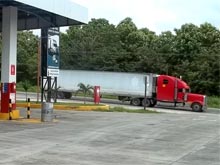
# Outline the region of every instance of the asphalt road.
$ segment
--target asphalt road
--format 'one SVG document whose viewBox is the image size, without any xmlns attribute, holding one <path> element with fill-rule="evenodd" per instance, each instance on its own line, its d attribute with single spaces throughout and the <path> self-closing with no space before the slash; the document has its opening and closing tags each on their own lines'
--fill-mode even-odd
<svg viewBox="0 0 220 165">
<path fill-rule="evenodd" d="M 173 104 L 165 103 L 160 103 L 156 105 L 155 108 L 151 108 L 147 107 L 147 109 L 160 111 L 160 112 L 179 113 L 184 113 L 191 112 L 191 108 L 189 107 L 183 107 L 180 105 L 179 105 L 176 107 L 173 106 Z M 112 107 L 118 106 L 135 109 L 140 109 L 144 107 L 138 106 L 132 106 L 128 103 L 130 102 L 122 102 L 118 100 L 110 99 L 106 99 L 102 98 L 101 101 L 101 103 L 107 104 L 111 106 Z M 78 97 L 73 96 L 72 99 L 58 99 L 58 102 L 79 102 L 83 103 L 84 98 L 76 96 Z M 220 109 L 214 108 L 208 108 L 206 112 L 204 113 L 213 113 L 218 114 L 220 113 Z M 17 99 L 20 100 L 25 100 L 26 98 L 26 96 L 24 92 L 17 92 Z M 28 93 L 27 96 L 28 97 L 33 101 L 37 101 L 37 94 L 35 93 Z M 86 102 L 93 102 L 93 99 L 91 98 L 86 98 Z M 39 102 L 41 99 L 39 94 L 39 96 Z"/>
<path fill-rule="evenodd" d="M 55 111 L 58 121 L 53 123 L 31 123 L 15 121 L 0 121 L 0 165 L 80 165 L 158 165 L 219 165 L 220 161 L 220 114 L 196 113 L 178 114 L 164 113 L 146 114 L 110 112 L 88 112 L 66 111 Z M 32 117 L 40 117 L 40 110 L 32 110 Z M 20 113 L 25 114 L 24 108 Z"/>
</svg>

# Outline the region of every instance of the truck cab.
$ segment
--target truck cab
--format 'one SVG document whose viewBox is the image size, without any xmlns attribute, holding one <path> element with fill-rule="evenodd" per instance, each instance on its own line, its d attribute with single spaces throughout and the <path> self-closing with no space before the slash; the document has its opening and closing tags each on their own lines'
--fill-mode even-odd
<svg viewBox="0 0 220 165">
<path fill-rule="evenodd" d="M 164 75 L 160 75 L 157 77 L 156 92 L 156 100 L 158 101 L 165 102 L 169 102 L 174 103 L 174 105 L 175 107 L 177 103 L 182 103 L 185 107 L 185 104 L 189 104 L 193 111 L 201 111 L 206 110 L 207 106 L 207 100 L 205 95 L 190 93 L 190 88 L 188 84 L 181 79 L 172 76 Z"/>
</svg>

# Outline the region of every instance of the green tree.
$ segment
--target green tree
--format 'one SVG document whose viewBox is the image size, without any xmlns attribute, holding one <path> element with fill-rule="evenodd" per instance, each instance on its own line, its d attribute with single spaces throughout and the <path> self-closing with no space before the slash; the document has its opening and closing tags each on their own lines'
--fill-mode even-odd
<svg viewBox="0 0 220 165">
<path fill-rule="evenodd" d="M 199 54 L 197 54 L 197 57 L 192 64 L 193 65 L 189 71 L 190 75 L 194 75 L 189 77 L 191 79 L 190 83 L 194 86 L 194 91 L 197 92 L 201 93 L 205 93 L 209 95 L 219 95 L 220 93 L 220 62 L 219 64 L 220 58 L 220 31 L 209 23 L 203 23 L 205 24 L 201 24 L 199 28 L 200 38 L 198 38 L 198 41 L 201 45 L 201 50 Z"/>
<path fill-rule="evenodd" d="M 134 72 L 151 72 L 161 74 L 167 74 L 175 76 L 181 76 L 192 86 L 192 91 L 206 94 L 215 95 L 219 93 L 219 71 L 220 37 L 219 30 L 210 24 L 209 23 L 205 23 L 199 26 L 189 23 L 183 25 L 178 29 L 174 29 L 174 32 L 166 31 L 158 35 L 148 29 L 149 28 L 138 29 L 131 18 L 125 18 L 116 27 L 104 19 L 92 19 L 87 25 L 71 27 L 66 34 L 61 34 L 61 58 L 62 68 L 75 69 L 100 70 Z"/>
<path fill-rule="evenodd" d="M 176 33 L 175 38 L 174 47 L 174 51 L 179 54 L 189 54 L 196 53 L 200 52 L 201 45 L 202 44 L 198 42 L 198 40 L 201 36 L 201 33 L 199 31 L 199 27 L 193 24 L 183 24 L 180 29 L 174 29 L 175 33 Z"/>
<path fill-rule="evenodd" d="M 117 28 L 118 33 L 120 38 L 121 44 L 122 45 L 124 49 L 128 49 L 127 43 L 128 45 L 129 41 L 129 35 L 132 33 L 137 31 L 137 27 L 136 26 L 132 20 L 132 19 L 128 17 L 126 18 L 119 23 L 116 28 Z"/>
<path fill-rule="evenodd" d="M 199 28 L 200 38 L 197 40 L 200 42 L 201 46 L 202 52 L 208 52 L 206 51 L 212 52 L 219 53 L 220 39 L 220 31 L 215 27 L 208 23 L 203 23 L 205 24 L 201 24 Z"/>
<path fill-rule="evenodd" d="M 151 31 L 147 28 L 143 28 L 139 30 L 139 31 L 143 33 L 143 38 L 142 43 L 144 44 L 140 45 L 140 47 L 144 47 L 143 46 L 148 48 L 149 49 L 154 49 L 154 45 L 156 44 L 154 44 L 157 37 L 158 36 L 154 33 L 156 32 Z"/>
<path fill-rule="evenodd" d="M 26 97 L 26 102 L 27 100 L 27 93 L 31 86 L 30 82 L 27 80 L 26 80 L 22 82 L 22 86 L 25 91 Z"/>
<path fill-rule="evenodd" d="M 211 95 L 209 94 L 219 95 L 219 73 L 220 67 L 219 60 L 220 48 L 219 50 L 220 42 L 220 31 L 208 23 L 205 23 L 199 26 L 196 26 L 192 24 L 187 24 L 183 25 L 180 29 L 175 29 L 176 33 L 173 46 L 174 50 L 174 54 L 171 57 L 169 61 L 172 66 L 173 73 L 181 75 L 188 81 L 192 88 L 192 91 L 196 92 Z"/>
<path fill-rule="evenodd" d="M 92 19 L 87 25 L 79 27 L 70 27 L 66 34 L 61 34 L 61 43 L 63 43 L 61 46 L 61 59 L 62 57 L 61 66 L 62 68 L 77 69 L 82 69 L 103 70 L 115 70 L 114 63 L 115 65 L 115 58 L 111 58 L 119 53 L 120 48 L 119 43 L 119 39 L 114 25 L 110 24 L 107 20 L 103 19 Z"/>
<path fill-rule="evenodd" d="M 21 31 L 23 32 L 18 32 L 18 40 L 17 59 L 17 79 L 18 83 L 20 81 L 29 80 L 31 84 L 35 84 L 36 83 L 37 75 L 37 60 L 38 42 L 38 38 L 32 32 L 28 31 Z"/>
<path fill-rule="evenodd" d="M 116 29 L 118 33 L 120 41 L 119 43 L 122 49 L 120 49 L 120 50 L 117 57 L 116 58 L 116 62 L 120 71 L 131 72 L 135 71 L 135 67 L 136 63 L 139 59 L 137 55 L 136 54 L 138 47 L 141 47 L 146 44 L 145 43 L 146 41 L 145 34 L 143 31 L 139 31 L 134 23 L 131 18 L 128 17 L 123 20 L 117 25 Z"/>
<path fill-rule="evenodd" d="M 165 54 L 169 55 L 167 54 L 172 54 L 174 51 L 173 50 L 175 39 L 175 35 L 170 31 L 165 31 L 158 35 L 159 36 L 154 37 L 153 44 L 153 49 L 159 53 Z"/>
<path fill-rule="evenodd" d="M 76 91 L 75 95 L 76 94 L 80 92 L 83 94 L 84 98 L 84 104 L 86 104 L 86 96 L 92 94 L 93 91 L 92 91 L 94 88 L 88 84 L 86 85 L 82 83 L 78 83 L 80 84 L 76 85 L 80 88 Z"/>
</svg>

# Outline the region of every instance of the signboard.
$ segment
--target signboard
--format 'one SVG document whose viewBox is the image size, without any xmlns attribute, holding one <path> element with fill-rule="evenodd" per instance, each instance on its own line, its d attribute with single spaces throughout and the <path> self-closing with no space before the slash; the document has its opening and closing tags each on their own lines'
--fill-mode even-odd
<svg viewBox="0 0 220 165">
<path fill-rule="evenodd" d="M 42 29 L 42 35 L 41 33 L 42 39 L 41 47 L 42 53 L 42 76 L 57 77 L 58 77 L 59 73 L 60 58 L 59 47 L 59 28 L 57 27 L 52 27 L 54 28 L 50 28 Z"/>
<path fill-rule="evenodd" d="M 15 75 L 15 65 L 11 65 L 11 75 Z"/>
<path fill-rule="evenodd" d="M 14 105 L 16 101 L 15 97 L 15 93 L 10 93 L 10 97 L 12 105 L 13 103 Z"/>
<path fill-rule="evenodd" d="M 47 71 L 47 76 L 52 77 L 58 77 L 59 73 L 59 69 L 52 69 L 48 68 Z"/>
</svg>

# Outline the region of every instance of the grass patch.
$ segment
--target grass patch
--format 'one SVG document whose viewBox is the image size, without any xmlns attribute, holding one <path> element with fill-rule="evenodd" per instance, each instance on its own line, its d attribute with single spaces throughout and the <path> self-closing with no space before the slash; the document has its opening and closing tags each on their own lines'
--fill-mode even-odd
<svg viewBox="0 0 220 165">
<path fill-rule="evenodd" d="M 118 100 L 118 96 L 105 94 L 102 94 L 102 98 L 109 99 L 114 99 Z"/>
<path fill-rule="evenodd" d="M 135 113 L 158 113 L 160 112 L 146 110 L 142 109 L 128 109 L 121 107 L 114 107 L 112 108 L 108 109 L 110 110 L 100 110 L 98 109 L 93 111 L 111 112 L 120 112 Z"/>
<path fill-rule="evenodd" d="M 116 99 L 117 101 L 118 97 L 119 96 L 113 95 L 103 94 L 102 93 L 101 98 L 110 99 Z M 72 93 L 73 96 L 79 96 L 84 97 L 84 94 L 81 92 L 76 93 L 78 94 Z M 85 97 L 89 97 L 93 98 L 93 94 L 90 94 Z"/>
<path fill-rule="evenodd" d="M 216 108 L 220 108 L 220 97 L 214 96 L 208 96 L 207 99 L 208 103 L 208 107 Z"/>
</svg>

